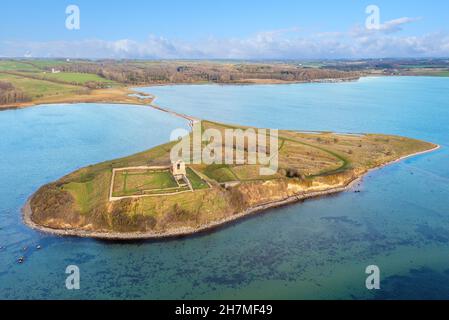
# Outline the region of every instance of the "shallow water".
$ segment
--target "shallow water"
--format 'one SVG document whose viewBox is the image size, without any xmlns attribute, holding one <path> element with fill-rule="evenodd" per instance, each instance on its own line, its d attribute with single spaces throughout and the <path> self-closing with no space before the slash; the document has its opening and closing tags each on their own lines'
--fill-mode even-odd
<svg viewBox="0 0 449 320">
<path fill-rule="evenodd" d="M 20 209 L 28 196 L 40 186 L 85 165 L 137 152 L 166 141 L 172 128 L 187 126 L 182 120 L 144 107 L 95 105 L 45 106 L 21 110 L 0 112 L 0 173 L 3 180 L 0 186 L 0 246 L 7 247 L 0 250 L 0 298 L 284 298 L 295 299 L 328 298 L 349 299 L 374 298 L 449 298 L 449 135 L 447 131 L 449 116 L 449 78 L 369 78 L 353 83 L 250 86 L 172 86 L 143 89 L 158 96 L 157 103 L 183 113 L 218 121 L 276 128 L 346 132 L 380 132 L 424 139 L 442 145 L 439 151 L 410 159 L 369 174 L 360 187 L 362 193 L 349 192 L 269 211 L 214 232 L 191 238 L 160 242 L 114 243 L 82 239 L 52 237 L 29 229 L 21 223 Z M 382 279 L 380 291 L 372 292 L 365 289 L 365 267 L 372 264 L 380 266 Z M 65 290 L 65 269 L 71 263 L 81 268 L 81 291 Z M 19 265 L 15 260 L 25 255 L 25 264 Z"/>
</svg>

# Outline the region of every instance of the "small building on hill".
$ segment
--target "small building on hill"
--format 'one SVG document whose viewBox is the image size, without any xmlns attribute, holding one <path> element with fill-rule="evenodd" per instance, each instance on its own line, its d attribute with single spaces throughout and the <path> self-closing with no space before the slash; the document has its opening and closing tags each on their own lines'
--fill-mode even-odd
<svg viewBox="0 0 449 320">
<path fill-rule="evenodd" d="M 181 160 L 178 160 L 172 164 L 172 173 L 175 178 L 179 180 L 185 177 L 186 175 L 186 169 L 185 162 Z"/>
</svg>

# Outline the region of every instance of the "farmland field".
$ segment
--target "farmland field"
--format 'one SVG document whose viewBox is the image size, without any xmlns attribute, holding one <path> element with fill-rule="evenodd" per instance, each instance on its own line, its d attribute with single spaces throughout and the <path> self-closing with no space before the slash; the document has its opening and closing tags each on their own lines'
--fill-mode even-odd
<svg viewBox="0 0 449 320">
<path fill-rule="evenodd" d="M 9 82 L 22 91 L 27 93 L 28 96 L 33 99 L 38 98 L 52 96 L 58 96 L 71 94 L 79 92 L 87 89 L 67 84 L 63 84 L 46 81 L 23 77 L 0 72 L 0 81 L 4 81 Z"/>
<path fill-rule="evenodd" d="M 172 188 L 177 187 L 177 184 L 173 177 L 169 171 L 148 171 L 144 173 L 133 173 L 131 170 L 126 172 L 122 173 L 125 177 L 125 188 L 128 190 L 138 189 L 136 190 L 145 189 L 159 189 Z"/>
<path fill-rule="evenodd" d="M 118 172 L 115 175 L 113 190 L 114 192 L 114 196 L 121 196 L 136 195 L 148 193 L 154 193 L 177 192 L 179 188 L 178 184 L 172 175 L 169 170 L 162 170 L 158 171 L 154 170 L 127 170 Z"/>
<path fill-rule="evenodd" d="M 188 168 L 186 169 L 187 177 L 192 185 L 193 189 L 207 189 L 208 187 L 207 183 L 202 179 L 198 175 L 198 174 L 194 172 L 191 168 Z"/>
<path fill-rule="evenodd" d="M 81 85 L 83 85 L 89 82 L 95 82 L 102 83 L 115 84 L 115 82 L 106 79 L 94 74 L 82 73 L 76 73 L 63 72 L 59 73 L 49 73 L 37 75 L 44 79 L 53 80 L 70 83 L 75 83 Z"/>
<path fill-rule="evenodd" d="M 0 61 L 0 72 L 3 71 L 28 71 L 26 72 L 35 71 L 39 71 L 40 69 L 34 65 L 31 64 L 26 62 L 19 61 L 15 61 L 3 60 L 5 61 Z"/>
</svg>

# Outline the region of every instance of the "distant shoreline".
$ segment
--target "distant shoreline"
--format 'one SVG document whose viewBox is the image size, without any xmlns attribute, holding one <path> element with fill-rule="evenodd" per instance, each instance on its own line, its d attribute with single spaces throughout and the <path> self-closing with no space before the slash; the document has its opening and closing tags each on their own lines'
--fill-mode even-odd
<svg viewBox="0 0 449 320">
<path fill-rule="evenodd" d="M 281 207 L 308 199 L 321 197 L 339 193 L 349 190 L 371 172 L 412 157 L 433 152 L 441 148 L 441 146 L 436 144 L 434 148 L 405 156 L 366 171 L 358 177 L 350 181 L 344 186 L 332 188 L 325 190 L 295 195 L 284 199 L 263 204 L 253 207 L 235 215 L 210 223 L 201 226 L 197 228 L 178 228 L 168 232 L 163 233 L 145 232 L 134 232 L 128 233 L 91 231 L 75 229 L 53 229 L 39 225 L 33 222 L 32 217 L 32 210 L 30 204 L 33 195 L 28 199 L 22 210 L 23 218 L 24 223 L 31 228 L 38 231 L 57 236 L 65 236 L 106 240 L 124 241 L 137 240 L 168 240 L 183 237 L 192 236 L 214 230 L 255 214 L 270 209 Z"/>
<path fill-rule="evenodd" d="M 191 83 L 170 83 L 135 85 L 126 86 L 113 89 L 94 89 L 90 94 L 74 94 L 70 96 L 61 96 L 63 97 L 54 96 L 47 97 L 39 100 L 0 105 L 0 111 L 20 109 L 42 105 L 71 104 L 82 103 L 96 103 L 123 104 L 146 105 L 147 100 L 152 99 L 150 94 L 146 100 L 129 95 L 135 93 L 140 93 L 132 88 L 153 87 L 165 86 L 186 85 L 209 85 L 213 84 L 220 85 L 276 85 L 295 84 L 318 83 L 331 83 L 354 82 L 360 80 L 361 76 L 359 77 L 320 79 L 303 81 L 287 81 L 267 79 L 249 79 L 238 82 L 226 82 L 222 83 L 214 82 L 201 83 L 203 82 Z"/>
<path fill-rule="evenodd" d="M 56 97 L 49 97 L 38 100 L 25 102 L 21 102 L 5 105 L 0 105 L 0 111 L 23 109 L 43 105 L 73 104 L 86 103 L 93 103 L 116 104 L 144 105 L 147 104 L 149 99 L 141 99 L 129 95 L 136 93 L 130 86 L 117 89 L 97 89 L 92 91 L 92 93 L 79 95 L 75 94 L 70 96 Z"/>
</svg>

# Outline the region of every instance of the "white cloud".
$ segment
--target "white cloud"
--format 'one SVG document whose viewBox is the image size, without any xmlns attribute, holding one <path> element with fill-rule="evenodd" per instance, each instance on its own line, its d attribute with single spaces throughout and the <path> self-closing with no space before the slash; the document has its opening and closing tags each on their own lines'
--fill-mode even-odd
<svg viewBox="0 0 449 320">
<path fill-rule="evenodd" d="M 351 30 L 350 30 L 349 34 L 354 37 L 372 36 L 386 34 L 386 35 L 396 33 L 402 31 L 404 26 L 411 23 L 421 20 L 421 18 L 401 17 L 403 18 L 394 19 L 383 23 L 374 28 L 368 28 L 357 25 Z"/>
<path fill-rule="evenodd" d="M 297 28 L 284 29 L 258 33 L 252 37 L 223 39 L 217 38 L 210 38 L 194 42 L 188 42 L 168 39 L 152 35 L 145 41 L 140 42 L 129 39 L 122 39 L 115 41 L 94 40 L 39 42 L 0 42 L 0 56 L 15 57 L 22 57 L 26 54 L 35 57 L 103 58 L 130 58 L 171 59 L 207 58 L 226 59 L 254 59 L 349 58 L 406 57 L 449 56 L 449 35 L 440 33 L 430 34 L 419 36 L 402 36 L 399 32 L 406 24 L 414 22 L 420 19 L 404 17 L 383 23 L 378 30 L 369 30 L 357 26 L 347 32 L 325 32 L 309 34 Z"/>
<path fill-rule="evenodd" d="M 400 18 L 388 21 L 380 25 L 379 31 L 383 31 L 388 33 L 397 32 L 403 30 L 402 26 L 407 24 L 421 20 L 421 18 L 417 17 L 419 18 L 401 17 L 403 18 Z"/>
</svg>

